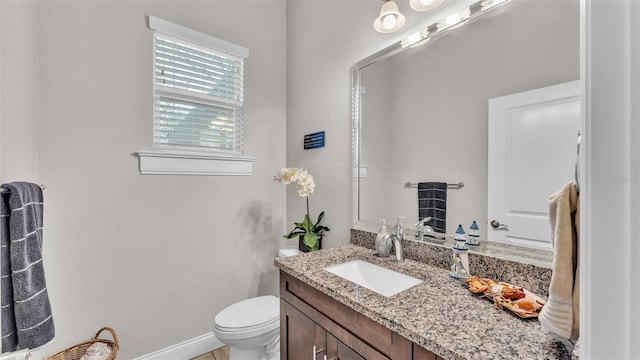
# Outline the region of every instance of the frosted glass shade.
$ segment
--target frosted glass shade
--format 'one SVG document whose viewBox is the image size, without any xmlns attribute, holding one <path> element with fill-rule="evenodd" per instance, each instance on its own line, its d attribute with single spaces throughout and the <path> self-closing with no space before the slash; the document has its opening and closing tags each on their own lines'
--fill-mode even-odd
<svg viewBox="0 0 640 360">
<path fill-rule="evenodd" d="M 374 21 L 374 29 L 381 33 L 390 33 L 396 31 L 400 29 L 404 26 L 406 20 L 404 15 L 400 13 L 397 4 L 392 0 L 390 0 L 385 2 L 381 8 L 380 14 L 378 18 Z"/>
</svg>

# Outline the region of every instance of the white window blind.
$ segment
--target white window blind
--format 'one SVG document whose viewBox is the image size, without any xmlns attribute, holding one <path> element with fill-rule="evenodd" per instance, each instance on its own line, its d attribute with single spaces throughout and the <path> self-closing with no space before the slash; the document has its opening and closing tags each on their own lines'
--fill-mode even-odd
<svg viewBox="0 0 640 360">
<path fill-rule="evenodd" d="M 144 175 L 217 175 L 248 176 L 252 174 L 252 164 L 255 158 L 244 156 L 243 90 L 244 60 L 249 54 L 248 48 L 148 15 L 148 28 L 155 30 L 153 38 L 153 107 L 153 151 L 137 151 L 140 173 Z"/>
<path fill-rule="evenodd" d="M 196 151 L 210 151 L 242 156 L 243 152 L 243 98 L 244 58 L 226 51 L 182 39 L 156 31 L 154 35 L 154 116 L 153 137 L 154 149 L 159 150 L 166 149 Z"/>
</svg>

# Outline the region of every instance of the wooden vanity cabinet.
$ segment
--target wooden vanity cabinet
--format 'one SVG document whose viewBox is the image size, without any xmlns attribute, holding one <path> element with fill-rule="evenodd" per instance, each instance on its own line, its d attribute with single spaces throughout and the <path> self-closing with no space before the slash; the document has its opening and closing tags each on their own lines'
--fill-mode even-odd
<svg viewBox="0 0 640 360">
<path fill-rule="evenodd" d="M 287 336 L 285 341 L 281 341 L 281 347 L 285 350 L 286 354 L 281 357 L 285 359 L 312 359 L 325 360 L 334 359 L 347 360 L 365 360 L 366 358 L 340 341 L 334 336 L 290 304 L 286 304 L 286 320 Z M 366 353 L 371 356 L 371 359 L 388 359 L 372 349 L 367 349 Z"/>
<path fill-rule="evenodd" d="M 431 352 L 415 344 L 414 343 L 413 350 L 413 359 L 416 360 L 444 360 L 442 357 L 438 356 Z"/>
<path fill-rule="evenodd" d="M 300 281 L 296 278 L 281 271 L 280 276 L 281 328 L 281 359 L 297 360 L 302 359 L 327 360 L 412 360 L 443 360 L 443 359 L 394 332 Z"/>
</svg>

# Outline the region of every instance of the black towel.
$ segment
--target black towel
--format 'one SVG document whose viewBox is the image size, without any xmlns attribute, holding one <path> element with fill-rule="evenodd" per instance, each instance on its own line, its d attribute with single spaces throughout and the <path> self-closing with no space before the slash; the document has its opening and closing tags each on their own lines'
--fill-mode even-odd
<svg viewBox="0 0 640 360">
<path fill-rule="evenodd" d="M 427 217 L 433 218 L 424 224 L 431 226 L 435 232 L 442 233 L 446 233 L 446 213 L 447 191 L 447 183 L 437 182 L 420 182 L 418 185 L 418 211 L 419 221 Z"/>
<path fill-rule="evenodd" d="M 53 339 L 55 332 L 42 261 L 43 205 L 43 198 L 41 189 L 38 185 L 24 182 L 15 182 L 1 185 L 4 190 L 0 204 L 1 223 L 0 228 L 1 252 L 2 320 L 2 352 L 9 352 L 24 349 L 33 349 L 44 345 Z"/>
</svg>

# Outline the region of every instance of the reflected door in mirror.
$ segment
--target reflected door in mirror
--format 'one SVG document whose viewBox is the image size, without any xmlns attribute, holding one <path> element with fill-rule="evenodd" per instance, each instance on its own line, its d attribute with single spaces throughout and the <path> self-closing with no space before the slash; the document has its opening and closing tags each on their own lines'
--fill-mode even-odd
<svg viewBox="0 0 640 360">
<path fill-rule="evenodd" d="M 548 197 L 574 178 L 577 134 L 580 126 L 581 99 L 580 94 L 580 81 L 570 82 L 496 98 L 489 100 L 488 185 L 488 217 L 491 225 L 488 229 L 488 241 L 545 249 L 551 249 L 551 236 L 548 215 Z"/>
</svg>

